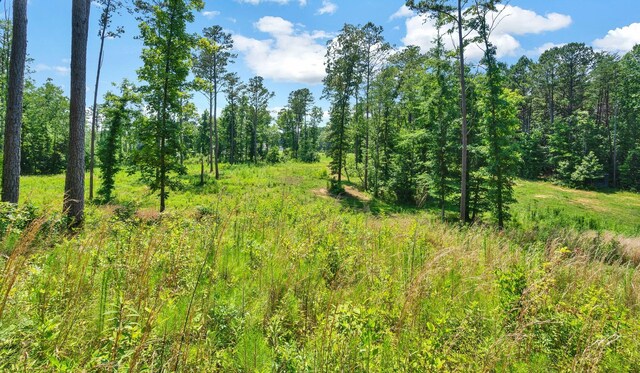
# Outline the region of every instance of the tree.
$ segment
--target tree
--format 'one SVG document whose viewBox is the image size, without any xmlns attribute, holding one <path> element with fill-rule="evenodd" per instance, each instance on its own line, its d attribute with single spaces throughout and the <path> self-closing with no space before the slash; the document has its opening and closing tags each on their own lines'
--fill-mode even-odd
<svg viewBox="0 0 640 373">
<path fill-rule="evenodd" d="M 639 192 L 640 190 L 640 145 L 637 148 L 629 152 L 624 162 L 620 168 L 621 178 L 621 184 L 623 188 L 634 191 Z"/>
<path fill-rule="evenodd" d="M 42 87 L 34 87 L 32 82 L 27 81 L 25 88 L 22 138 L 21 139 L 21 173 L 33 175 L 56 174 L 63 172 L 67 166 L 66 154 L 68 150 L 69 100 L 64 94 L 63 89 L 53 84 L 50 78 Z"/>
<path fill-rule="evenodd" d="M 99 23 L 100 29 L 99 31 L 100 45 L 98 57 L 98 62 L 94 92 L 92 111 L 91 138 L 90 151 L 90 172 L 89 195 L 89 200 L 93 199 L 94 193 L 94 177 L 95 155 L 95 146 L 97 126 L 97 101 L 100 78 L 104 55 L 104 43 L 107 38 L 117 38 L 125 31 L 121 26 L 112 31 L 109 30 L 114 12 L 118 9 L 123 6 L 122 2 L 118 0 L 98 0 L 98 4 L 102 7 L 102 12 Z"/>
<path fill-rule="evenodd" d="M 330 117 L 328 138 L 331 145 L 328 153 L 332 157 L 331 166 L 332 171 L 336 173 L 338 183 L 342 182 L 342 172 L 345 162 L 348 144 L 348 139 L 346 131 L 349 123 L 349 116 L 350 101 L 359 86 L 361 77 L 358 73 L 358 64 L 360 57 L 358 44 L 359 33 L 357 28 L 352 25 L 345 25 L 338 36 L 329 42 L 325 64 L 327 74 L 324 79 L 324 96 L 331 101 Z"/>
<path fill-rule="evenodd" d="M 577 186 L 582 187 L 592 187 L 594 183 L 604 177 L 604 173 L 602 163 L 598 159 L 593 151 L 592 151 L 587 154 L 577 166 L 571 177 L 572 182 Z"/>
<path fill-rule="evenodd" d="M 513 182 L 517 169 L 519 155 L 516 140 L 516 129 L 518 125 L 516 106 L 520 97 L 515 93 L 504 88 L 504 78 L 496 56 L 496 48 L 489 40 L 499 16 L 495 16 L 496 6 L 501 0 L 476 0 L 472 9 L 474 17 L 472 21 L 479 35 L 477 39 L 483 44 L 484 55 L 481 62 L 486 68 L 485 83 L 482 90 L 479 104 L 480 108 L 480 126 L 483 130 L 483 145 L 485 157 L 487 164 L 486 169 L 488 177 L 488 201 L 499 228 L 503 229 L 505 221 L 509 218 L 508 205 L 514 201 L 513 194 Z"/>
<path fill-rule="evenodd" d="M 441 35 L 439 34 L 436 40 L 436 45 L 429 54 L 428 64 L 433 72 L 433 76 L 429 78 L 428 94 L 425 105 L 426 106 L 427 136 L 428 170 L 430 175 L 432 193 L 437 196 L 442 221 L 444 221 L 447 198 L 456 187 L 452 184 L 456 180 L 452 171 L 457 171 L 455 164 L 458 159 L 455 155 L 458 148 L 453 140 L 455 136 L 454 131 L 458 130 L 455 124 L 456 110 L 456 91 L 451 79 L 454 75 L 454 68 L 447 58 Z"/>
<path fill-rule="evenodd" d="M 258 139 L 259 122 L 262 116 L 267 111 L 269 100 L 274 97 L 274 93 L 269 91 L 264 85 L 264 78 L 257 76 L 250 79 L 248 84 L 246 87 L 246 93 L 249 99 L 251 114 L 251 157 L 253 162 L 257 163 Z"/>
<path fill-rule="evenodd" d="M 288 98 L 288 107 L 292 115 L 292 120 L 290 128 L 292 141 L 292 149 L 293 157 L 300 160 L 300 150 L 302 139 L 306 131 L 307 117 L 314 102 L 313 95 L 308 88 L 304 88 L 291 92 Z"/>
<path fill-rule="evenodd" d="M 181 93 L 190 70 L 191 48 L 194 44 L 194 37 L 186 32 L 186 24 L 194 20 L 193 11 L 202 9 L 203 5 L 202 0 L 170 0 L 158 2 L 138 1 L 136 5 L 141 15 L 139 25 L 144 46 L 142 54 L 143 65 L 138 71 L 139 79 L 145 83 L 139 88 L 151 114 L 150 121 L 141 121 L 138 136 L 141 146 L 136 155 L 137 166 L 141 173 L 141 178 L 154 191 L 159 191 L 160 203 L 160 212 L 165 212 L 168 189 L 177 187 L 180 183 L 173 176 L 183 174 L 185 170 L 179 159 L 181 143 L 180 138 L 181 129 L 178 116 L 182 109 Z"/>
<path fill-rule="evenodd" d="M 86 99 L 86 63 L 88 30 L 91 0 L 73 0 L 72 7 L 72 39 L 71 62 L 69 146 L 65 185 L 63 209 L 67 214 L 70 227 L 80 226 L 84 219 L 84 190 L 85 168 L 85 133 Z"/>
<path fill-rule="evenodd" d="M 460 86 L 460 102 L 462 123 L 461 128 L 461 141 L 462 145 L 461 168 L 460 220 L 465 223 L 468 219 L 468 211 L 467 207 L 468 197 L 467 188 L 468 190 L 468 140 L 467 105 L 467 94 L 465 74 L 465 59 L 464 55 L 466 43 L 465 36 L 466 31 L 465 26 L 465 8 L 467 4 L 467 0 L 421 0 L 416 2 L 415 0 L 407 0 L 406 5 L 422 14 L 427 14 L 442 23 L 451 23 L 457 31 L 458 41 L 459 78 Z"/>
<path fill-rule="evenodd" d="M 4 121 L 6 113 L 6 107 L 8 92 L 7 86 L 9 73 L 10 58 L 12 38 L 12 31 L 13 23 L 5 12 L 5 17 L 0 20 L 0 119 L 1 117 L 0 124 L 2 127 L 0 130 L 0 146 L 2 146 L 4 141 Z"/>
<path fill-rule="evenodd" d="M 528 134 L 532 131 L 532 95 L 533 73 L 534 62 L 530 58 L 523 56 L 509 69 L 508 78 L 508 87 L 519 94 L 523 98 L 519 110 L 518 116 L 521 123 L 521 132 Z"/>
<path fill-rule="evenodd" d="M 238 128 L 241 123 L 239 122 L 240 103 L 241 97 L 245 87 L 240 80 L 238 74 L 234 73 L 228 73 L 223 77 L 224 85 L 224 92 L 225 92 L 228 105 L 225 109 L 227 130 L 227 137 L 228 155 L 229 163 L 234 164 L 239 157 L 238 140 Z"/>
<path fill-rule="evenodd" d="M 322 122 L 324 114 L 323 110 L 319 106 L 314 106 L 311 110 L 308 121 L 306 121 L 303 129 L 301 146 L 300 149 L 300 159 L 304 162 L 316 162 L 320 160 L 318 153 L 317 155 L 318 147 L 319 126 Z"/>
<path fill-rule="evenodd" d="M 115 184 L 115 176 L 121 167 L 121 138 L 124 127 L 129 126 L 132 124 L 135 111 L 130 108 L 130 104 L 138 101 L 134 91 L 134 87 L 126 80 L 120 85 L 120 96 L 109 92 L 105 96 L 105 102 L 102 106 L 102 114 L 104 118 L 105 127 L 99 145 L 97 154 L 100 161 L 100 168 L 102 179 L 102 184 L 98 192 L 103 202 L 110 202 L 112 199 L 112 194 Z"/>
<path fill-rule="evenodd" d="M 2 191 L 1 198 L 3 202 L 17 203 L 19 198 L 21 152 L 20 147 L 21 140 L 22 114 L 23 109 L 22 105 L 24 88 L 24 75 L 27 45 L 27 0 L 13 0 L 13 24 L 10 61 L 9 66 L 7 106 L 6 108 L 3 156 Z"/>
<path fill-rule="evenodd" d="M 222 79 L 227 72 L 227 66 L 238 56 L 230 51 L 233 49 L 233 40 L 231 34 L 223 32 L 222 27 L 216 25 L 203 30 L 204 37 L 199 40 L 198 45 L 198 54 L 194 56 L 194 64 L 193 69 L 201 91 L 205 94 L 209 101 L 209 107 L 210 123 L 209 136 L 211 140 L 209 146 L 209 156 L 210 172 L 213 172 L 215 166 L 215 178 L 219 179 L 218 161 L 219 153 L 219 145 L 217 119 L 217 95 L 221 89 Z"/>
<path fill-rule="evenodd" d="M 371 87 L 373 80 L 380 70 L 385 64 L 391 50 L 391 45 L 385 41 L 382 34 L 383 30 L 382 26 L 377 26 L 370 22 L 361 28 L 361 46 L 363 82 L 365 115 L 364 128 L 364 183 L 363 188 L 368 191 L 369 165 L 370 120 L 371 118 Z"/>
</svg>

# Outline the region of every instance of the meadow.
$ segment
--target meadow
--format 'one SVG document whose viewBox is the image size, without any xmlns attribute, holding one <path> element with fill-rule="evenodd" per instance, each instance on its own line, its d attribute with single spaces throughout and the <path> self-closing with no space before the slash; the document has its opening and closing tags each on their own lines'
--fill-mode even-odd
<svg viewBox="0 0 640 373">
<path fill-rule="evenodd" d="M 484 225 L 465 227 L 439 221 L 436 211 L 394 206 L 351 188 L 339 197 L 328 192 L 329 177 L 325 161 L 317 164 L 288 163 L 271 166 L 222 166 L 222 180 L 199 185 L 198 165 L 192 164 L 182 190 L 170 194 L 167 214 L 157 214 L 157 201 L 135 177 L 120 173 L 116 182 L 116 203 L 109 206 L 88 205 L 85 229 L 71 236 L 61 228 L 59 213 L 64 176 L 23 177 L 21 200 L 34 206 L 13 210 L 5 206 L 0 227 L 5 231 L 0 246 L 0 371 L 229 371 L 258 372 L 351 371 L 355 372 L 426 371 L 640 371 L 640 274 L 640 194 L 576 191 L 541 182 L 517 181 L 513 220 L 503 232 Z"/>
</svg>

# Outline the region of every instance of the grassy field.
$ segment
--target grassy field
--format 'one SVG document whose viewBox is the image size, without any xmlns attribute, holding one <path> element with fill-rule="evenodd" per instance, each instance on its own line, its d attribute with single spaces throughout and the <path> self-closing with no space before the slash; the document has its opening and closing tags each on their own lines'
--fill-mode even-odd
<svg viewBox="0 0 640 373">
<path fill-rule="evenodd" d="M 514 205 L 513 212 L 515 221 L 526 228 L 539 227 L 571 227 L 581 230 L 595 230 L 616 232 L 632 236 L 640 236 L 640 194 L 627 192 L 607 192 L 585 191 L 571 189 L 544 182 L 519 181 L 516 186 L 515 195 L 518 202 Z"/>
<path fill-rule="evenodd" d="M 268 167 L 223 166 L 223 178 L 198 187 L 198 176 L 185 178 L 185 190 L 170 195 L 168 214 L 156 214 L 157 202 L 132 176 L 120 175 L 117 194 L 120 206 L 89 206 L 85 231 L 71 237 L 59 229 L 53 213 L 27 227 L 16 225 L 0 244 L 0 371 L 284 371 L 388 371 L 640 371 L 640 278 L 636 248 L 640 197 L 632 194 L 605 194 L 572 191 L 543 183 L 520 182 L 517 187 L 518 204 L 514 208 L 514 221 L 504 233 L 480 226 L 463 228 L 440 223 L 433 212 L 397 208 L 350 188 L 345 196 L 327 194 L 327 164 L 308 165 L 292 163 Z M 63 176 L 23 178 L 22 196 L 43 211 L 59 211 Z"/>
</svg>

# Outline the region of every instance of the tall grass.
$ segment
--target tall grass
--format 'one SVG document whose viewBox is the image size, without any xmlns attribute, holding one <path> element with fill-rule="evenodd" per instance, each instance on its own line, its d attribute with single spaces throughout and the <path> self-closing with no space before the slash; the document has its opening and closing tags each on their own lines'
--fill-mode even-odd
<svg viewBox="0 0 640 373">
<path fill-rule="evenodd" d="M 267 168 L 237 166 L 226 170 L 224 179 L 200 196 L 198 189 L 183 192 L 198 196 L 199 208 L 158 215 L 131 206 L 118 210 L 92 207 L 85 230 L 73 237 L 57 232 L 51 219 L 36 220 L 19 234 L 20 240 L 2 240 L 2 313 L 0 317 L 0 371 L 398 371 L 636 371 L 640 370 L 640 279 L 636 265 L 613 238 L 566 229 L 539 231 L 516 229 L 499 232 L 482 226 L 463 228 L 439 223 L 433 215 L 418 212 L 374 214 L 333 197 L 312 192 L 327 185 L 319 166 L 290 164 Z M 182 193 L 171 197 L 181 205 Z"/>
</svg>

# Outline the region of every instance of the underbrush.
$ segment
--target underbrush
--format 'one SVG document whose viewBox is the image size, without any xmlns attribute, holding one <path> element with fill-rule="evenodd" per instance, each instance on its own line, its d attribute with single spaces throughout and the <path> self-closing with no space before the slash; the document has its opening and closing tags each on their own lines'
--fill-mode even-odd
<svg viewBox="0 0 640 373">
<path fill-rule="evenodd" d="M 0 319 L 0 371 L 357 371 L 640 371 L 640 276 L 622 248 L 609 238 L 597 235 L 586 236 L 572 229 L 538 231 L 515 229 L 499 232 L 487 227 L 460 227 L 440 223 L 436 217 L 424 213 L 376 215 L 347 207 L 332 196 L 315 195 L 311 190 L 325 185 L 327 176 L 301 169 L 287 174 L 277 167 L 266 172 L 238 166 L 194 211 L 151 215 L 143 204 L 124 204 L 116 208 L 91 207 L 85 229 L 74 236 L 53 228 L 52 217 L 33 217 L 12 240 L 5 235 L 1 242 Z"/>
</svg>

